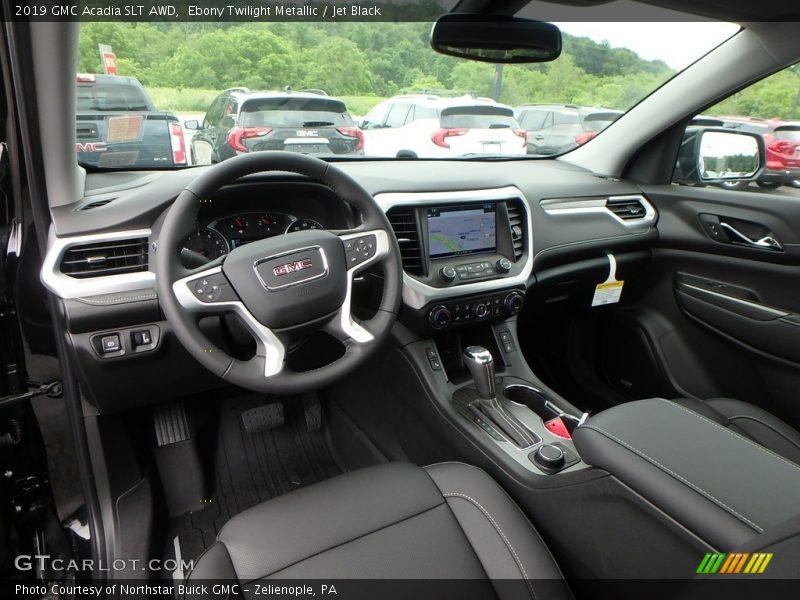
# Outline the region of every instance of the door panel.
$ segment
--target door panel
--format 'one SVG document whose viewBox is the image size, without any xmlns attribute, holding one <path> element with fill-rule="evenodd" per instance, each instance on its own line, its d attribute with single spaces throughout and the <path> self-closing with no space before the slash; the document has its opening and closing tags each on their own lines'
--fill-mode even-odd
<svg viewBox="0 0 800 600">
<path fill-rule="evenodd" d="M 800 197 L 760 192 L 733 192 L 716 188 L 696 188 L 671 185 L 644 187 L 645 195 L 658 211 L 659 240 L 647 275 L 629 289 L 625 304 L 636 309 L 628 313 L 653 347 L 665 380 L 677 394 L 703 398 L 726 396 L 752 402 L 800 428 L 800 296 Z M 728 223 L 743 236 L 720 229 L 719 223 Z M 777 243 L 751 244 L 766 237 L 772 238 Z M 631 357 L 641 349 L 629 348 Z"/>
<path fill-rule="evenodd" d="M 800 367 L 800 314 L 774 308 L 758 302 L 757 295 L 751 292 L 756 298 L 743 299 L 736 294 L 720 291 L 732 286 L 711 280 L 681 274 L 676 281 L 676 292 L 678 304 L 688 316 L 734 342 L 754 351 L 761 352 L 770 357 L 789 361 Z"/>
</svg>

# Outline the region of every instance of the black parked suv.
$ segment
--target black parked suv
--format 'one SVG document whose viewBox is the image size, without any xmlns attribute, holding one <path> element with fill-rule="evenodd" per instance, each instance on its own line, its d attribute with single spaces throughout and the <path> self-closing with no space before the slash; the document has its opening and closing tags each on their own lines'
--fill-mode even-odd
<svg viewBox="0 0 800 600">
<path fill-rule="evenodd" d="M 246 88 L 233 88 L 224 91 L 213 101 L 201 123 L 195 120 L 186 122 L 186 129 L 198 130 L 191 141 L 192 164 L 216 163 L 243 153 L 267 150 L 283 150 L 316 155 L 363 155 L 363 134 L 349 113 L 344 102 L 319 90 L 252 92 Z"/>
</svg>

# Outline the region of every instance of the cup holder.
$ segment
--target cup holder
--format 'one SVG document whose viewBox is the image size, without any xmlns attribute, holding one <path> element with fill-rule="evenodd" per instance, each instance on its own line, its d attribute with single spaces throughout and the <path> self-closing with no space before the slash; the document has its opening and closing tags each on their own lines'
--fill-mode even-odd
<svg viewBox="0 0 800 600">
<path fill-rule="evenodd" d="M 512 384 L 504 388 L 503 393 L 506 398 L 513 402 L 527 407 L 535 413 L 545 422 L 549 421 L 555 418 L 560 417 L 566 428 L 571 435 L 580 422 L 579 418 L 573 415 L 566 413 L 553 403 L 539 390 L 529 385 L 517 384 Z"/>
</svg>

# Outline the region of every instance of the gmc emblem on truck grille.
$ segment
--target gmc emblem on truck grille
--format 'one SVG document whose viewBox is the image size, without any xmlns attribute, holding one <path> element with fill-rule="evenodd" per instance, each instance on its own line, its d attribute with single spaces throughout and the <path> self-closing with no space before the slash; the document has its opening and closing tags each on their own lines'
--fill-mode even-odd
<svg viewBox="0 0 800 600">
<path fill-rule="evenodd" d="M 300 260 L 276 266 L 272 269 L 275 276 L 281 276 L 306 269 L 311 268 L 313 264 L 310 258 Z"/>
</svg>

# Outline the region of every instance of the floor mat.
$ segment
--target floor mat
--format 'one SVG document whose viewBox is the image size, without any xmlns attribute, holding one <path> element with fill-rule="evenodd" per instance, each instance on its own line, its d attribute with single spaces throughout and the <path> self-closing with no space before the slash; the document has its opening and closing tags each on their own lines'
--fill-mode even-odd
<svg viewBox="0 0 800 600">
<path fill-rule="evenodd" d="M 299 488 L 340 474 L 342 469 L 331 452 L 323 427 L 321 431 L 309 432 L 306 426 L 302 398 L 283 398 L 285 421 L 282 427 L 249 433 L 245 429 L 241 417 L 242 413 L 264 403 L 264 398 L 250 398 L 227 402 L 220 410 L 218 434 L 215 455 L 213 494 L 206 508 L 198 512 L 188 513 L 174 520 L 168 546 L 173 546 L 174 537 L 179 536 L 181 557 L 185 560 L 196 558 L 215 541 L 217 533 L 230 518 L 256 504 Z"/>
</svg>

